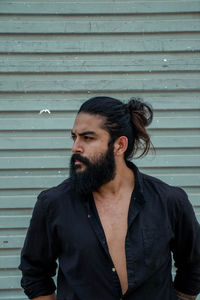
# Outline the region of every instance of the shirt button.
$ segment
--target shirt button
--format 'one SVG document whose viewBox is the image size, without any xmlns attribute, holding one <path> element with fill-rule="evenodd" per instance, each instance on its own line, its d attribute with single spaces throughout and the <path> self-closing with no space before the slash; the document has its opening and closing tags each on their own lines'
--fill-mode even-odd
<svg viewBox="0 0 200 300">
<path fill-rule="evenodd" d="M 88 218 L 92 217 L 90 216 L 92 215 L 88 214 Z"/>
<path fill-rule="evenodd" d="M 112 270 L 114 272 L 117 270 L 113 267 Z"/>
</svg>

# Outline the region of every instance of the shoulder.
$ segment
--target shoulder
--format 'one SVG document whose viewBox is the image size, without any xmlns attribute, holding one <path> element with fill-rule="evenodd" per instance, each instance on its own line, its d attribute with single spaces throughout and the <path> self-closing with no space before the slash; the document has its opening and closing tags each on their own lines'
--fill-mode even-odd
<svg viewBox="0 0 200 300">
<path fill-rule="evenodd" d="M 45 190 L 41 191 L 39 195 L 38 194 L 38 198 L 43 198 L 56 196 L 57 198 L 60 194 L 61 195 L 64 193 L 69 192 L 70 188 L 69 179 L 67 179 L 65 180 L 56 186 L 54 186 Z"/>
<path fill-rule="evenodd" d="M 186 193 L 182 188 L 175 186 L 169 184 L 156 177 L 146 174 L 140 171 L 137 167 L 137 166 L 132 163 L 129 163 L 131 168 L 133 169 L 137 180 L 139 184 L 145 198 L 146 198 L 147 202 L 153 202 L 153 204 L 160 203 L 169 205 L 173 205 L 176 203 L 179 205 L 186 203 L 188 203 L 188 198 Z"/>
<path fill-rule="evenodd" d="M 155 177 L 142 173 L 143 181 L 144 185 L 148 190 L 151 189 L 153 194 L 158 194 L 162 200 L 168 203 L 169 207 L 170 205 L 178 207 L 190 205 L 187 194 L 186 193 L 182 188 L 175 186 L 170 185 L 163 181 Z"/>
<path fill-rule="evenodd" d="M 156 177 L 151 176 L 143 173 L 141 173 L 143 179 L 144 185 L 144 186 L 148 185 L 147 186 L 151 187 L 156 191 L 164 193 L 169 197 L 172 198 L 183 198 L 187 197 L 187 195 L 185 191 L 181 188 L 176 186 L 170 185 Z"/>
<path fill-rule="evenodd" d="M 193 208 L 191 202 L 190 202 L 186 193 L 182 188 L 175 186 L 170 185 L 157 178 L 144 174 L 142 174 L 144 187 L 144 193 L 148 207 L 152 208 L 153 212 L 157 208 L 161 217 L 166 219 L 166 218 L 170 221 L 171 227 L 174 231 L 177 225 L 175 224 L 180 224 L 185 223 L 189 224 L 193 223 L 197 224 L 197 222 Z M 197 227 L 200 225 L 196 225 Z"/>
<path fill-rule="evenodd" d="M 51 209 L 55 209 L 59 206 L 62 206 L 62 202 L 64 201 L 66 202 L 71 196 L 71 191 L 70 186 L 69 179 L 64 180 L 64 181 L 57 185 L 42 191 L 38 196 L 38 201 L 37 199 L 36 205 L 37 205 L 46 210 L 47 212 L 51 207 Z"/>
<path fill-rule="evenodd" d="M 153 196 L 151 198 L 154 203 L 156 202 L 156 198 L 163 207 L 167 208 L 168 214 L 174 220 L 176 220 L 184 215 L 185 215 L 189 216 L 193 218 L 194 216 L 194 211 L 191 203 L 188 198 L 188 196 L 184 190 L 182 188 L 175 186 L 170 185 L 155 177 L 150 176 L 145 174 L 142 174 L 144 185 L 145 186 L 148 193 L 151 192 Z"/>
</svg>

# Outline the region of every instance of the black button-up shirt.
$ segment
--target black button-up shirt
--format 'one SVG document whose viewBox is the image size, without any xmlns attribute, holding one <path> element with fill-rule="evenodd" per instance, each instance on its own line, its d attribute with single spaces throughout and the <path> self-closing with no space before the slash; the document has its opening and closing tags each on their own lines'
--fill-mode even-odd
<svg viewBox="0 0 200 300">
<path fill-rule="evenodd" d="M 119 279 L 109 252 L 104 231 L 99 218 L 92 195 L 83 196 L 71 190 L 68 179 L 57 186 L 41 192 L 35 206 L 25 242 L 22 251 L 20 268 L 23 274 L 22 281 L 22 286 L 29 298 L 50 294 L 54 292 L 56 288 L 52 277 L 56 274 L 57 258 L 59 263 L 57 282 L 57 300 L 64 300 L 146 300 L 176 300 L 175 289 L 186 294 L 197 295 L 200 291 L 200 228 L 191 205 L 182 189 L 170 186 L 156 178 L 140 173 L 134 164 L 128 163 L 135 175 L 136 184 L 131 199 L 128 216 L 128 228 L 125 243 L 127 272 L 128 276 L 128 290 L 123 296 Z M 171 275 L 171 252 L 173 255 L 177 271 L 174 282 Z"/>
</svg>

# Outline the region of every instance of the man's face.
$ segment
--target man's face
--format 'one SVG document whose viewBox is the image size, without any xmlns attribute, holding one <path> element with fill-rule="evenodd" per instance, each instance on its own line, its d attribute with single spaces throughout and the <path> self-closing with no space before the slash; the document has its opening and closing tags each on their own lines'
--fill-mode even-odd
<svg viewBox="0 0 200 300">
<path fill-rule="evenodd" d="M 73 188 L 78 192 L 86 194 L 97 190 L 104 184 L 108 182 L 114 178 L 115 174 L 115 161 L 113 149 L 113 145 L 108 146 L 110 138 L 109 133 L 102 128 L 104 118 L 98 115 L 92 115 L 85 113 L 79 113 L 76 118 L 72 132 L 72 137 L 74 141 L 72 149 L 73 154 L 71 158 L 70 167 L 70 174 L 71 184 Z"/>
</svg>

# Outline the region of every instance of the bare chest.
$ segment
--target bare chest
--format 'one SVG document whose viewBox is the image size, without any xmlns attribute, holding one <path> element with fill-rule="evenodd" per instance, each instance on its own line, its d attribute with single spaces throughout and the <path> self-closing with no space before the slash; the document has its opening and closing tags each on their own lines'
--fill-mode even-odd
<svg viewBox="0 0 200 300">
<path fill-rule="evenodd" d="M 109 251 L 111 257 L 114 265 L 119 277 L 123 293 L 127 290 L 128 286 L 127 272 L 126 265 L 125 240 L 127 232 L 128 222 L 128 214 L 129 204 L 130 200 L 122 202 L 124 204 L 110 204 L 106 203 L 102 204 L 96 203 L 97 210 L 100 218 L 101 223 L 103 227 L 106 238 Z"/>
<path fill-rule="evenodd" d="M 114 205 L 101 205 L 97 204 L 96 206 L 101 222 L 102 225 L 107 239 L 108 244 L 111 243 L 116 242 L 116 240 L 124 239 L 127 231 L 128 208 L 129 207 L 128 205 L 115 207 Z"/>
</svg>

